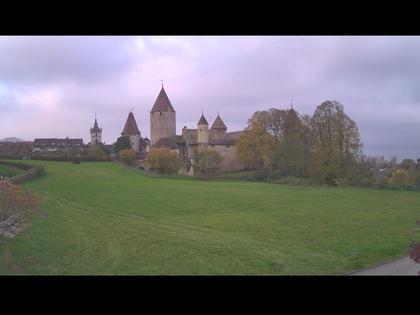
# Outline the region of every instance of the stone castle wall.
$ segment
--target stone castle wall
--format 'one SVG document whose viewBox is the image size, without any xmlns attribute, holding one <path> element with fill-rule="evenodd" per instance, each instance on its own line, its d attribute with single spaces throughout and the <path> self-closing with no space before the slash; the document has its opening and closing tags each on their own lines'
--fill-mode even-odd
<svg viewBox="0 0 420 315">
<path fill-rule="evenodd" d="M 211 145 L 207 147 L 216 151 L 220 153 L 223 158 L 221 166 L 221 169 L 225 171 L 232 170 L 241 170 L 245 167 L 244 166 L 238 159 L 236 153 L 236 149 L 235 145 Z"/>
</svg>

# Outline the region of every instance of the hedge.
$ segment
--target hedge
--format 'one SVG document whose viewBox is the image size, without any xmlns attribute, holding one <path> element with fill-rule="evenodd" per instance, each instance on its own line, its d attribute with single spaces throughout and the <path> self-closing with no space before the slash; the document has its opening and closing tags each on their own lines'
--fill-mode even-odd
<svg viewBox="0 0 420 315">
<path fill-rule="evenodd" d="M 26 172 L 22 174 L 9 178 L 9 181 L 14 184 L 18 184 L 29 180 L 37 178 L 43 175 L 44 173 L 44 166 L 41 165 L 37 166 L 31 165 L 12 162 L 2 161 L 0 161 L 0 164 L 6 165 L 21 169 L 26 170 Z"/>
</svg>

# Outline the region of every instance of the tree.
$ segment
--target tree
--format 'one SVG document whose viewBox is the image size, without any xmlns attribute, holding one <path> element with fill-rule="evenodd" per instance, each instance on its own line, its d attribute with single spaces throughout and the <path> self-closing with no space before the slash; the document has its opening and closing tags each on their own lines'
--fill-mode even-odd
<svg viewBox="0 0 420 315">
<path fill-rule="evenodd" d="M 287 175 L 303 177 L 306 176 L 307 171 L 306 160 L 306 152 L 305 127 L 298 113 L 294 109 L 284 110 L 271 109 L 273 120 L 273 125 L 278 127 L 279 131 L 273 131 L 277 135 L 275 137 L 276 141 L 271 159 L 273 168 L 278 169 L 283 173 Z"/>
<path fill-rule="evenodd" d="M 310 152 L 312 156 L 313 163 L 312 168 L 312 175 L 324 182 L 331 184 L 338 178 L 347 176 L 350 169 L 360 162 L 362 144 L 360 141 L 360 137 L 356 123 L 349 118 L 344 112 L 343 106 L 338 101 L 326 101 L 316 108 L 315 112 L 311 120 L 311 147 Z"/>
<path fill-rule="evenodd" d="M 122 136 L 118 138 L 116 143 L 115 144 L 115 151 L 117 154 L 122 150 L 128 149 L 132 149 L 131 143 L 129 138 L 125 136 Z"/>
<path fill-rule="evenodd" d="M 196 150 L 194 154 L 194 163 L 195 171 L 196 175 L 215 175 L 221 168 L 221 164 L 223 159 L 219 152 L 209 148 L 201 147 Z"/>
<path fill-rule="evenodd" d="M 275 141 L 275 137 L 273 134 L 273 128 L 272 119 L 269 113 L 265 111 L 254 113 L 252 117 L 248 121 L 248 126 L 238 140 L 236 144 L 237 156 L 244 164 L 247 169 L 265 169 L 271 167 L 271 161 L 270 157 L 274 147 Z"/>
<path fill-rule="evenodd" d="M 133 165 L 135 160 L 136 160 L 136 154 L 134 150 L 130 149 L 124 149 L 119 152 L 118 155 L 119 160 L 125 164 L 129 165 Z"/>
<path fill-rule="evenodd" d="M 163 175 L 170 175 L 175 174 L 179 171 L 180 165 L 178 154 L 174 152 L 172 152 L 168 149 L 164 148 L 160 148 L 158 149 L 153 149 L 149 152 L 148 157 L 148 161 L 150 165 L 151 169 Z"/>
</svg>

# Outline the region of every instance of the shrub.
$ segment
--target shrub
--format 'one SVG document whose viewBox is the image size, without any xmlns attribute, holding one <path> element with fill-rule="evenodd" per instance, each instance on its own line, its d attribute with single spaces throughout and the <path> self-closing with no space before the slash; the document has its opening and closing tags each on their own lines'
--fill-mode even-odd
<svg viewBox="0 0 420 315">
<path fill-rule="evenodd" d="M 133 165 L 135 160 L 136 160 L 136 154 L 134 150 L 130 149 L 126 149 L 119 151 L 118 156 L 119 160 L 125 164 L 128 165 Z"/>
<path fill-rule="evenodd" d="M 97 146 L 89 148 L 85 160 L 88 161 L 111 161 L 112 159 L 109 154 L 109 149 L 107 149 L 107 152 L 105 147 L 100 145 L 97 145 Z"/>
<path fill-rule="evenodd" d="M 40 199 L 31 191 L 20 186 L 7 182 L 0 182 L 0 238 L 7 237 L 12 237 L 20 232 L 29 224 L 31 216 L 40 206 Z"/>
<path fill-rule="evenodd" d="M 388 183 L 392 186 L 395 187 L 402 186 L 400 187 L 407 186 L 414 186 L 416 182 L 416 178 L 407 170 L 403 169 L 395 169 L 392 173 L 391 177 L 388 179 Z"/>
<path fill-rule="evenodd" d="M 170 175 L 175 174 L 179 171 L 180 165 L 179 159 L 177 154 L 169 151 L 171 150 L 162 148 L 163 149 L 153 149 L 149 152 L 148 157 L 148 161 L 150 165 L 151 169 L 162 175 Z"/>
</svg>

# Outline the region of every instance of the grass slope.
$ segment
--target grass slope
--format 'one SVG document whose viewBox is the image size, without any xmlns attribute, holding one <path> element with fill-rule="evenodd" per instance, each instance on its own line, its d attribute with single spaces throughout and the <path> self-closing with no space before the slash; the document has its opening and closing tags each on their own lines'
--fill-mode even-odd
<svg viewBox="0 0 420 315">
<path fill-rule="evenodd" d="M 82 163 L 78 165 L 62 162 L 32 162 L 46 166 L 46 176 L 25 185 L 44 195 L 45 201 L 41 211 L 34 219 L 32 226 L 23 234 L 0 246 L 0 274 L 289 274 L 340 274 L 406 253 L 409 239 L 414 235 L 415 222 L 420 216 L 420 194 L 416 192 L 386 191 L 357 188 L 297 187 L 251 182 L 223 182 L 151 177 L 114 163 Z"/>
</svg>

